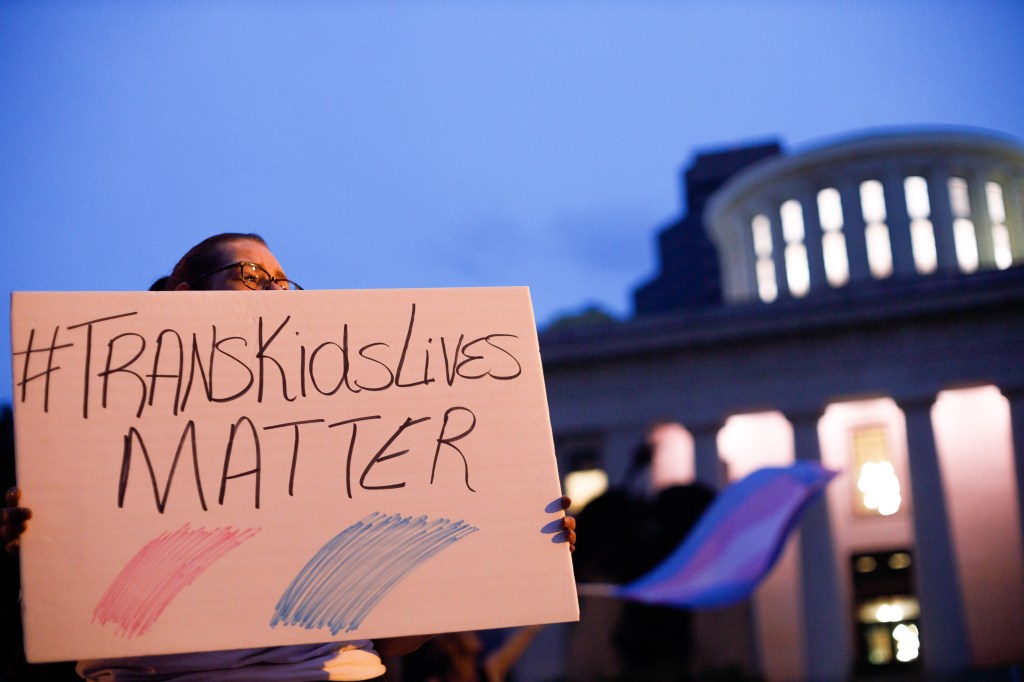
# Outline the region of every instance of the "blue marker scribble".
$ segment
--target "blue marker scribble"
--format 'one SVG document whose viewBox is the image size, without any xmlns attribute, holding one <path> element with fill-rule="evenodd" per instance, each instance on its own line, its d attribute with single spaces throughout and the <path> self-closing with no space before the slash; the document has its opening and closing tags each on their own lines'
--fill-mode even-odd
<svg viewBox="0 0 1024 682">
<path fill-rule="evenodd" d="M 383 514 L 376 512 L 347 528 L 324 545 L 309 561 L 284 592 L 277 604 L 269 626 L 275 627 L 280 623 L 312 629 L 328 628 L 333 635 L 358 628 L 370 611 L 404 578 L 421 564 L 447 547 L 478 530 L 462 521 Z"/>
</svg>

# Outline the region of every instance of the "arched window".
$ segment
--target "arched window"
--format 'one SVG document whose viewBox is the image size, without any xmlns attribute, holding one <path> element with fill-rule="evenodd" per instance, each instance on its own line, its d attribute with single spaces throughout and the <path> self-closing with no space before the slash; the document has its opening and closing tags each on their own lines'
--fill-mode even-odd
<svg viewBox="0 0 1024 682">
<path fill-rule="evenodd" d="M 784 202 L 780 208 L 780 213 L 785 249 L 784 254 L 788 288 L 793 297 L 802 297 L 806 295 L 810 286 L 807 254 L 804 242 L 805 232 L 802 207 L 799 201 L 792 199 Z"/>
<path fill-rule="evenodd" d="M 1008 268 L 1013 264 L 1013 259 L 1008 228 L 1006 224 L 1006 213 L 1002 187 L 998 182 L 990 181 L 986 183 L 986 194 L 989 214 L 991 222 L 994 257 L 996 267 L 1001 270 Z"/>
<path fill-rule="evenodd" d="M 937 267 L 937 256 L 933 224 L 930 220 L 931 211 L 929 202 L 927 181 L 921 176 L 911 176 L 904 179 L 905 195 L 910 224 L 912 251 L 917 272 L 921 274 L 928 274 L 934 272 Z"/>
<path fill-rule="evenodd" d="M 860 192 L 862 216 L 865 222 L 865 237 L 870 273 L 877 279 L 881 279 L 891 276 L 893 269 L 893 260 L 888 226 L 885 221 L 887 217 L 883 187 L 880 181 L 874 180 L 868 180 L 861 183 Z"/>
<path fill-rule="evenodd" d="M 888 430 L 884 424 L 856 425 L 851 432 L 851 465 L 856 476 L 855 513 L 862 515 L 874 515 L 889 516 L 899 511 L 902 501 L 900 482 L 891 456 Z"/>
<path fill-rule="evenodd" d="M 849 266 L 845 236 L 843 232 L 843 219 L 841 199 L 838 190 L 834 188 L 826 188 L 818 192 L 817 199 L 819 219 L 822 230 L 822 247 L 826 278 L 831 286 L 838 287 L 847 284 L 849 280 Z"/>
<path fill-rule="evenodd" d="M 978 270 L 979 260 L 977 241 L 974 224 L 971 215 L 971 210 L 967 182 L 963 178 L 951 177 L 948 182 L 951 208 L 954 217 L 953 224 L 954 241 L 958 264 L 961 271 L 965 273 L 970 273 Z"/>
<path fill-rule="evenodd" d="M 755 257 L 755 272 L 759 298 L 764 302 L 772 302 L 776 299 L 778 294 L 775 269 L 773 258 L 773 247 L 770 220 L 764 214 L 758 214 L 751 220 L 751 227 Z"/>
</svg>

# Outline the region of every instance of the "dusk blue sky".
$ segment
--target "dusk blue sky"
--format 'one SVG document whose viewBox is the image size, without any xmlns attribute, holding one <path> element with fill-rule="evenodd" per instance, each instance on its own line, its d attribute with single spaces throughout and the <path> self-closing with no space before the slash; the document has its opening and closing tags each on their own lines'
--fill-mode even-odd
<svg viewBox="0 0 1024 682">
<path fill-rule="evenodd" d="M 968 126 L 1024 138 L 1024 3 L 1017 0 L 828 2 L 807 0 L 696 1 L 376 2 L 310 1 L 4 0 L 0 5 L 0 313 L 4 321 L 0 355 L 9 359 L 9 292 L 20 290 L 139 290 L 167 271 L 186 249 L 210 233 L 255 230 L 265 236 L 290 276 L 308 288 L 358 288 L 529 285 L 539 325 L 594 304 L 622 318 L 631 312 L 631 289 L 656 274 L 655 235 L 684 213 L 680 174 L 699 152 L 774 139 L 795 152 L 838 137 L 906 126 Z M 0 402 L 10 402 L 10 363 L 0 368 Z"/>
</svg>

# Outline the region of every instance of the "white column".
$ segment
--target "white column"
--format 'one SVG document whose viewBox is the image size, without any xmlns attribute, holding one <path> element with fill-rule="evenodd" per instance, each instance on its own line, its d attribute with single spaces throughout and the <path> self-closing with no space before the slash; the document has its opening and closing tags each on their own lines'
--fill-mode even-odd
<svg viewBox="0 0 1024 682">
<path fill-rule="evenodd" d="M 801 583 L 803 602 L 803 619 L 806 650 L 807 679 L 821 682 L 847 679 L 853 669 L 853 637 L 849 607 L 850 600 L 841 586 L 826 496 L 820 496 L 804 513 L 800 526 Z M 786 414 L 794 429 L 795 459 L 820 463 L 821 457 L 817 426 L 821 414 Z"/>
<path fill-rule="evenodd" d="M 926 671 L 936 674 L 956 673 L 970 667 L 970 655 L 961 589 L 931 418 L 932 400 L 924 401 L 897 401 L 905 414 L 915 540 L 914 565 L 916 586 L 921 608 L 921 625 L 922 657 Z"/>
<path fill-rule="evenodd" d="M 933 226 L 937 256 L 937 271 L 959 272 L 953 229 L 953 217 L 949 191 L 949 173 L 944 168 L 930 172 L 926 178 L 930 208 L 930 220 Z"/>
<path fill-rule="evenodd" d="M 1018 507 L 1018 511 L 1022 533 L 1024 533 L 1024 386 L 1013 389 L 1002 389 L 1003 395 L 1007 398 L 1010 409 L 1013 456 L 1014 469 L 1016 476 L 1016 487 Z"/>
<path fill-rule="evenodd" d="M 865 224 L 861 207 L 859 184 L 855 181 L 843 181 L 836 186 L 840 196 L 843 218 L 843 233 L 846 241 L 847 253 L 849 263 L 850 283 L 872 280 L 867 253 L 865 230 Z"/>
<path fill-rule="evenodd" d="M 886 217 L 892 254 L 894 275 L 912 275 L 916 273 L 910 230 L 910 220 L 907 208 L 904 182 L 905 175 L 894 172 L 890 172 L 885 175 L 883 182 L 886 212 Z"/>
<path fill-rule="evenodd" d="M 969 198 L 972 220 L 974 224 L 979 258 L 979 269 L 995 269 L 995 258 L 992 234 L 992 226 L 988 208 L 987 194 L 985 186 L 989 175 L 978 172 L 974 172 L 967 178 Z"/>
</svg>

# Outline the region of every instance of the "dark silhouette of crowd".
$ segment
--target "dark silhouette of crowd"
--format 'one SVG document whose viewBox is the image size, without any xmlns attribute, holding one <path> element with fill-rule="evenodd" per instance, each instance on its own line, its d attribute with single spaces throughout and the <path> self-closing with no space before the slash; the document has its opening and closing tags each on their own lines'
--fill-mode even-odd
<svg viewBox="0 0 1024 682">
<path fill-rule="evenodd" d="M 679 545 L 714 498 L 714 490 L 694 480 L 692 455 L 683 452 L 678 441 L 679 425 L 659 422 L 653 425 L 633 453 L 631 467 L 621 485 L 612 488 L 586 505 L 577 515 L 578 522 L 587 529 L 587 540 L 579 545 L 573 558 L 577 582 L 627 584 L 653 569 Z M 610 637 L 619 670 L 607 679 L 658 681 L 691 679 L 694 650 L 693 614 L 688 610 L 647 605 L 635 602 L 624 602 L 620 606 Z"/>
</svg>

